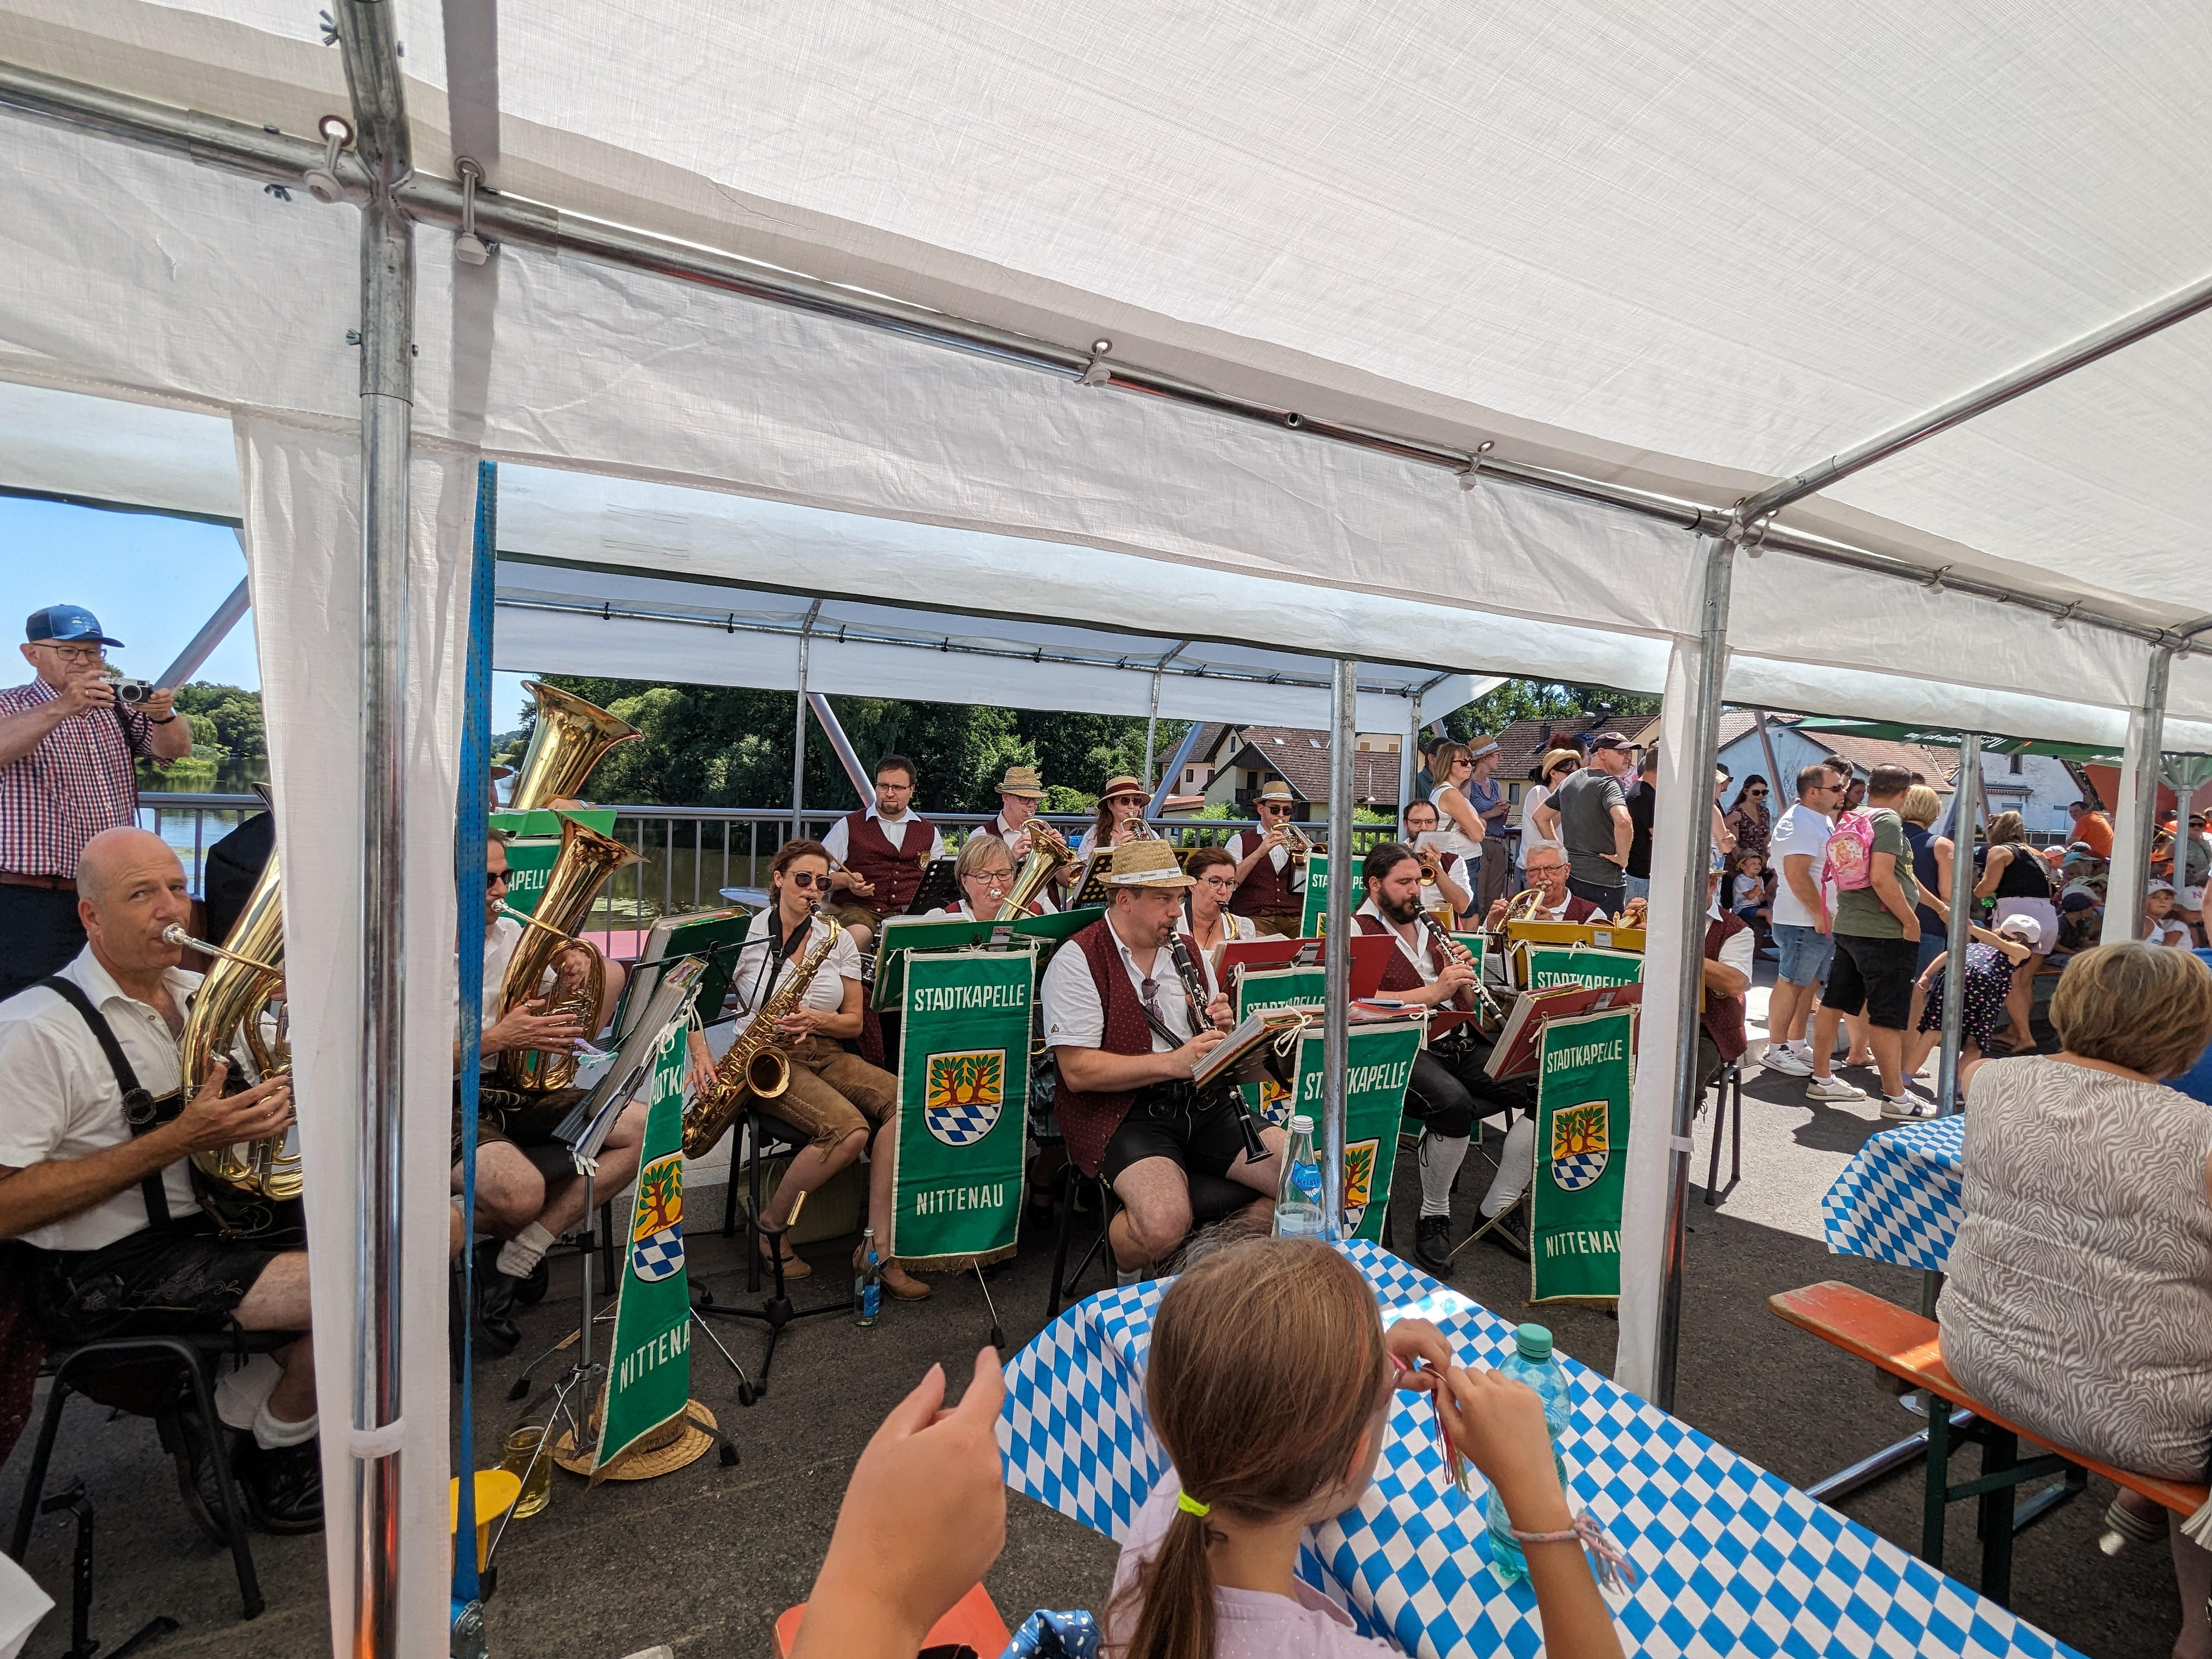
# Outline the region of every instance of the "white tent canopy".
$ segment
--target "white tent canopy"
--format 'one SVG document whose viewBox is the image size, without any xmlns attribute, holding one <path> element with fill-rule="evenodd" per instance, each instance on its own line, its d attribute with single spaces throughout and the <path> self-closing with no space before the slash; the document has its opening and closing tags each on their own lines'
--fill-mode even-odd
<svg viewBox="0 0 2212 1659">
<path fill-rule="evenodd" d="M 1735 521 L 1734 504 L 2173 295 L 2166 322 L 2206 301 L 2212 14 L 2184 7 L 2037 14 L 1939 6 L 1890 14 L 1839 47 L 1835 18 L 1800 6 L 1692 3 L 1659 10 L 1328 0 L 1300 9 L 856 4 L 735 13 L 702 0 L 331 1 L 344 46 L 325 49 L 313 0 L 0 0 L 0 106 L 59 122 L 10 121 L 0 155 L 0 381 L 65 397 L 0 398 L 0 484 L 242 518 L 257 608 L 288 880 L 337 895 L 358 875 L 362 815 L 398 793 L 420 870 L 454 795 L 468 461 L 505 462 L 501 547 L 650 580 L 835 594 L 838 601 L 1112 630 L 1264 651 L 1593 681 L 1669 695 L 1657 860 L 1695 870 L 1700 754 L 1711 698 L 2151 747 L 2166 653 L 2202 613 L 2212 324 L 2186 321 L 1787 505 Z M 322 1373 L 332 1493 L 399 1449 L 405 1653 L 442 1652 L 443 1356 L 418 1330 L 405 1351 L 404 1419 L 352 1401 L 352 1167 L 310 1163 Z M 366 495 L 356 470 L 365 389 L 413 417 L 405 729 L 384 733 L 353 639 L 394 481 Z M 1620 1366 L 1638 1385 L 1654 1371 L 1680 987 L 1652 982 L 1634 1118 Z M 306 898 L 287 912 L 295 954 L 350 963 L 399 945 L 417 1036 L 452 1000 L 453 893 L 420 878 L 387 915 Z M 441 1308 L 443 1082 L 410 1073 L 406 1294 Z M 363 1109 L 361 1023 L 302 1018 L 304 1128 L 343 1141 Z M 412 214 L 412 306 L 364 319 L 365 220 Z M 308 198 L 318 117 L 337 112 L 368 141 L 337 169 L 354 210 Z M 481 164 L 487 264 L 454 263 L 458 153 Z M 332 1629 L 343 1651 L 356 1587 L 346 1503 L 332 1503 Z M 2212 667 L 2180 655 L 2165 702 L 2182 720 L 2212 721 Z M 1655 961 L 1691 936 L 1686 895 L 1654 893 Z M 1706 546 L 1730 525 L 1761 557 L 1711 555 Z M 790 538 L 836 554 L 794 573 Z"/>
</svg>

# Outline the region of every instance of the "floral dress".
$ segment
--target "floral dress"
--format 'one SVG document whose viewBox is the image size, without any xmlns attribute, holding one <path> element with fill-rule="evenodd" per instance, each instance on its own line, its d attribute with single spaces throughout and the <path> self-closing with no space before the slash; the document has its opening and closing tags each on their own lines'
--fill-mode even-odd
<svg viewBox="0 0 2212 1659">
<path fill-rule="evenodd" d="M 1995 946 L 1970 942 L 1966 953 L 1961 1031 L 1961 1046 L 1970 1044 L 1986 1054 L 1990 1037 L 2009 1020 L 2005 1003 L 2014 970 L 2012 960 Z M 1930 985 L 1918 1028 L 1923 1033 L 1941 1028 L 1943 998 L 1940 985 Z"/>
</svg>

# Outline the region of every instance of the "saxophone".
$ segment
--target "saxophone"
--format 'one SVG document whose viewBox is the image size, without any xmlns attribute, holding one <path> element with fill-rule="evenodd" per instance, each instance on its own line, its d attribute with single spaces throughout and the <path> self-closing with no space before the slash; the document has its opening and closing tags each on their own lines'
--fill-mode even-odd
<svg viewBox="0 0 2212 1659">
<path fill-rule="evenodd" d="M 702 1158 L 717 1144 L 750 1096 L 767 1101 L 782 1095 L 789 1085 L 790 1065 L 785 1037 L 776 1030 L 777 1022 L 799 1006 L 843 930 L 836 921 L 825 919 L 826 932 L 788 975 L 718 1064 L 714 1091 L 688 1103 L 683 1115 L 683 1152 L 688 1159 Z"/>
</svg>

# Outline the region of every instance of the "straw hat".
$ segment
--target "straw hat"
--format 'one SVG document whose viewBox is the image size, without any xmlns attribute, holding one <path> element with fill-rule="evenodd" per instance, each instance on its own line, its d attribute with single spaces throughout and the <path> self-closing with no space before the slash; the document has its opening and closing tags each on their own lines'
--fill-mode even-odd
<svg viewBox="0 0 2212 1659">
<path fill-rule="evenodd" d="M 715 1435 L 708 1431 L 719 1426 L 712 1413 L 696 1399 L 688 1401 L 684 1411 L 652 1431 L 605 1468 L 594 1473 L 592 1462 L 594 1446 L 576 1447 L 573 1430 L 564 1430 L 554 1443 L 552 1456 L 561 1468 L 593 1480 L 641 1480 L 668 1474 L 693 1463 L 715 1443 Z M 586 1431 L 595 1438 L 599 1418 L 595 1409 Z"/>
<path fill-rule="evenodd" d="M 1547 775 L 1562 763 L 1572 765 L 1578 769 L 1583 765 L 1583 757 L 1577 750 L 1568 749 L 1559 749 L 1550 751 L 1544 756 L 1539 768 L 1539 776 Z"/>
<path fill-rule="evenodd" d="M 1117 796 L 1132 796 L 1149 801 L 1151 793 L 1132 775 L 1118 775 L 1108 781 L 1101 794 L 1102 801 L 1110 799 Z"/>
<path fill-rule="evenodd" d="M 1260 801 L 1269 801 L 1291 803 L 1295 799 L 1287 782 L 1280 779 L 1274 779 L 1267 783 L 1255 799 Z"/>
<path fill-rule="evenodd" d="M 1030 799 L 1040 799 L 1044 793 L 1040 775 L 1033 767 L 1024 765 L 1010 765 L 997 788 L 999 793 L 1014 795 Z"/>
<path fill-rule="evenodd" d="M 1163 840 L 1139 840 L 1127 842 L 1115 850 L 1109 884 L 1117 887 L 1185 888 L 1195 885 L 1194 878 L 1184 872 L 1173 848 Z"/>
<path fill-rule="evenodd" d="M 1483 737 L 1479 734 L 1468 744 L 1469 760 L 1479 760 L 1486 756 L 1500 752 L 1500 746 L 1497 738 Z"/>
</svg>

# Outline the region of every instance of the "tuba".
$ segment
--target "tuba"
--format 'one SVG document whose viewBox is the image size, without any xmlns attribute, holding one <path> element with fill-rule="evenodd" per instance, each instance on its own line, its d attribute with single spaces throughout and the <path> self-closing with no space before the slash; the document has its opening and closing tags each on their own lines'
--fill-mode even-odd
<svg viewBox="0 0 2212 1659">
<path fill-rule="evenodd" d="M 635 727 L 576 696 L 537 681 L 526 681 L 525 687 L 536 699 L 537 717 L 532 734 L 510 791 L 510 811 L 538 810 L 556 799 L 575 797 L 605 756 L 615 746 L 641 736 Z"/>
<path fill-rule="evenodd" d="M 1040 817 L 1032 817 L 1024 827 L 1030 838 L 1030 848 L 1006 898 L 1002 901 L 1000 914 L 1002 918 L 1016 918 L 1026 913 L 1034 898 L 1057 871 L 1078 862 L 1064 837 Z"/>
<path fill-rule="evenodd" d="M 215 962 L 193 997 L 182 1039 L 182 1091 L 187 1100 L 198 1093 L 217 1060 L 228 1060 L 242 1044 L 249 1086 L 289 1070 L 289 1025 L 279 1007 L 274 1035 L 263 1031 L 264 1012 L 283 994 L 284 939 L 278 860 L 273 850 L 242 911 L 220 947 L 193 939 L 178 926 L 164 929 L 164 939 L 211 957 Z M 299 1197 L 302 1183 L 301 1158 L 286 1150 L 287 1134 L 191 1153 L 192 1163 L 209 1180 L 260 1199 L 280 1201 Z"/>
<path fill-rule="evenodd" d="M 605 961 L 597 950 L 574 937 L 576 929 L 588 914 L 604 882 L 614 871 L 639 861 L 639 854 L 620 842 L 564 816 L 562 848 L 502 981 L 500 1006 L 503 1016 L 538 995 L 540 981 L 559 952 L 569 944 L 581 945 L 592 959 L 583 985 L 547 1007 L 548 1014 L 565 1012 L 578 1017 L 588 1032 L 595 1032 L 605 980 Z M 579 1064 L 574 1054 L 516 1049 L 498 1055 L 497 1075 L 505 1086 L 531 1092 L 570 1087 Z"/>
<path fill-rule="evenodd" d="M 802 958 L 718 1063 L 714 1089 L 688 1104 L 684 1113 L 682 1146 L 686 1158 L 702 1158 L 720 1140 L 750 1096 L 774 1100 L 788 1089 L 790 1066 L 784 1037 L 775 1029 L 778 1021 L 799 1006 L 843 930 L 836 921 L 825 919 L 826 933 Z M 780 925 L 772 910 L 764 919 L 771 929 Z"/>
</svg>

